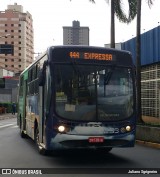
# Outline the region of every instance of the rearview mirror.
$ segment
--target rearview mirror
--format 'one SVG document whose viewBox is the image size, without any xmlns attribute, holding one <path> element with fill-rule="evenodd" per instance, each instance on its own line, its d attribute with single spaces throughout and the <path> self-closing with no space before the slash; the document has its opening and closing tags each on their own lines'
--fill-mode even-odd
<svg viewBox="0 0 160 177">
<path fill-rule="evenodd" d="M 44 61 L 43 68 L 40 70 L 39 75 L 39 86 L 44 86 L 45 85 L 46 75 L 46 67 L 48 63 L 47 61 Z"/>
</svg>

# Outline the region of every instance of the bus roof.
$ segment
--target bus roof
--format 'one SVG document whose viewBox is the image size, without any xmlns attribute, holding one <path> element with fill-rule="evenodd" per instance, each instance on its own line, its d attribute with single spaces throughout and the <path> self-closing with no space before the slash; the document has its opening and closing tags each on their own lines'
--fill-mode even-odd
<svg viewBox="0 0 160 177">
<path fill-rule="evenodd" d="M 118 65 L 129 66 L 133 65 L 131 53 L 128 51 L 115 49 L 111 48 L 99 47 L 94 46 L 74 45 L 62 45 L 58 46 L 52 46 L 48 47 L 46 51 L 43 54 L 39 55 L 37 59 L 20 74 L 22 75 L 30 68 L 42 58 L 44 57 L 42 56 L 48 55 L 48 61 L 51 62 L 67 62 L 76 61 L 80 60 L 81 62 L 88 61 L 92 63 L 92 61 L 95 63 L 99 61 L 99 60 L 105 63 L 106 62 L 113 64 L 113 63 Z"/>
<path fill-rule="evenodd" d="M 113 64 L 120 65 L 129 66 L 133 65 L 132 56 L 130 52 L 128 51 L 120 50 L 109 48 L 102 47 L 88 46 L 78 46 L 74 45 L 68 46 L 52 46 L 48 48 L 49 62 L 69 62 L 73 61 L 80 62 L 81 60 L 82 64 L 84 62 L 95 63 L 99 63 L 99 61 L 106 64 L 106 62 L 109 64 Z"/>
<path fill-rule="evenodd" d="M 48 47 L 48 50 L 62 49 L 65 50 L 77 49 L 86 50 L 93 50 L 94 52 L 94 50 L 98 51 L 96 50 L 103 51 L 107 51 L 121 53 L 126 53 L 127 55 L 131 55 L 131 52 L 126 50 L 122 50 L 113 48 L 109 48 L 96 46 L 92 46 L 78 45 L 60 45 L 58 46 L 52 46 Z"/>
</svg>

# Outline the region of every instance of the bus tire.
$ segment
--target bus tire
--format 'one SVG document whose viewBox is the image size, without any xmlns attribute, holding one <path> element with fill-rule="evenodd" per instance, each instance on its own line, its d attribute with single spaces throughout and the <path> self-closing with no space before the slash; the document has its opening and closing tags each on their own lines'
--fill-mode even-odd
<svg viewBox="0 0 160 177">
<path fill-rule="evenodd" d="M 38 150 L 39 154 L 44 155 L 48 155 L 48 151 L 40 145 L 39 138 L 39 133 L 38 126 L 35 131 L 35 135 L 34 136 L 35 138 L 34 139 Z"/>
<path fill-rule="evenodd" d="M 21 118 L 22 120 L 21 116 L 21 114 L 19 118 L 20 122 L 19 120 L 20 133 L 21 138 L 27 138 L 27 135 L 23 129 L 22 131 L 22 122 Z"/>
<path fill-rule="evenodd" d="M 20 129 L 20 132 L 21 138 L 27 138 L 27 135 L 23 132 L 25 131 Z"/>
</svg>

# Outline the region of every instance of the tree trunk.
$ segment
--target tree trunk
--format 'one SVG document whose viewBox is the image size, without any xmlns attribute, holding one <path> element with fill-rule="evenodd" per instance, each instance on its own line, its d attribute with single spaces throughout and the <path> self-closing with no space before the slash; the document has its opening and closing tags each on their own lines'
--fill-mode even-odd
<svg viewBox="0 0 160 177">
<path fill-rule="evenodd" d="M 137 84 L 137 120 L 139 123 L 143 123 L 143 121 L 141 115 L 141 33 L 140 35 L 141 27 L 141 0 L 138 0 L 137 3 L 137 29 L 136 46 L 136 68 Z"/>
<path fill-rule="evenodd" d="M 114 13 L 115 15 L 114 6 L 114 0 L 111 0 L 111 42 L 110 46 L 111 48 L 115 48 L 115 18 Z"/>
</svg>

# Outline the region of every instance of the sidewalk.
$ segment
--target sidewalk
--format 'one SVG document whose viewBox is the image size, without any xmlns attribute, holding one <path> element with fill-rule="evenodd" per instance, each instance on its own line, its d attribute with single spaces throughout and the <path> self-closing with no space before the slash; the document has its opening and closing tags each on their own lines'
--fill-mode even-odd
<svg viewBox="0 0 160 177">
<path fill-rule="evenodd" d="M 146 141 L 136 140 L 136 143 L 140 145 L 149 147 L 153 148 L 160 149 L 160 144 Z"/>
<path fill-rule="evenodd" d="M 152 142 L 151 143 L 152 139 L 149 141 L 137 139 L 136 142 L 137 144 L 150 147 L 160 149 L 160 144 L 158 143 Z M 145 123 L 153 125 L 160 125 L 160 119 L 158 118 L 153 117 L 149 116 L 142 116 L 142 119 Z M 147 132 L 151 134 L 151 131 Z"/>
<path fill-rule="evenodd" d="M 0 120 L 8 119 L 17 118 L 17 112 L 14 116 L 12 113 L 7 113 L 3 114 L 0 114 Z"/>
</svg>

